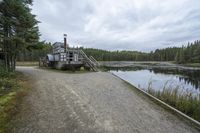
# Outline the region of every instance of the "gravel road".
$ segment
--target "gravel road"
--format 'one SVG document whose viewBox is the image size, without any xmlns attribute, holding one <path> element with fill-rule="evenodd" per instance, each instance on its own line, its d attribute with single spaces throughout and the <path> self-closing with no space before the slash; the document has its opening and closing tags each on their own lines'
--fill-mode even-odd
<svg viewBox="0 0 200 133">
<path fill-rule="evenodd" d="M 23 133 L 198 133 L 198 131 L 185 123 L 180 119 L 167 111 L 136 91 L 131 90 L 129 86 L 125 82 L 109 73 L 105 72 L 97 72 L 73 74 L 37 69 L 33 67 L 18 67 L 17 70 L 31 77 L 34 87 L 29 92 L 22 103 L 21 111 L 13 120 L 13 126 L 10 130 L 10 132 Z"/>
</svg>

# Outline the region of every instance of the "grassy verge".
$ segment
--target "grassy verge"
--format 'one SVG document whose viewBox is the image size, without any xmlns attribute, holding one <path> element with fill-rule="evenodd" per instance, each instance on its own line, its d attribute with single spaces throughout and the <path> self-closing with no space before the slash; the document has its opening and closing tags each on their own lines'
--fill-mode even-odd
<svg viewBox="0 0 200 133">
<path fill-rule="evenodd" d="M 200 63 L 187 63 L 182 65 L 185 65 L 183 66 L 194 67 L 200 67 Z"/>
<path fill-rule="evenodd" d="M 184 66 L 189 67 L 200 67 L 200 63 L 188 63 L 178 64 L 174 61 L 170 61 L 172 62 L 168 62 L 170 63 Z"/>
<path fill-rule="evenodd" d="M 28 88 L 28 85 L 26 80 L 24 80 L 24 76 L 20 73 L 9 73 L 5 72 L 3 68 L 1 66 L 0 68 L 0 107 L 0 133 L 4 133 L 9 126 L 10 121 L 13 116 L 19 111 L 18 106 L 17 106 L 25 95 L 27 89 L 24 88 Z"/>
<path fill-rule="evenodd" d="M 20 62 L 16 62 L 16 65 L 19 66 L 39 66 L 39 62 L 37 61 L 23 61 L 25 62 L 21 61 Z"/>
<path fill-rule="evenodd" d="M 157 91 L 153 89 L 150 86 L 147 90 L 148 93 L 152 95 L 166 103 L 179 110 L 187 115 L 200 122 L 200 94 L 199 96 L 195 96 L 190 92 L 181 92 L 180 93 L 179 88 L 178 86 L 174 88 L 165 88 L 165 87 L 161 90 Z"/>
</svg>

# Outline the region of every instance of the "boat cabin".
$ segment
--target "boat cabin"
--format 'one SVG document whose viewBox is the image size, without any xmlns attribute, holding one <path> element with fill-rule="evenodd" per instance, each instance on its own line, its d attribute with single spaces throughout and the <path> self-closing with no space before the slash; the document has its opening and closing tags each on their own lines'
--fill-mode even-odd
<svg viewBox="0 0 200 133">
<path fill-rule="evenodd" d="M 82 67 L 88 68 L 94 71 L 98 71 L 97 67 L 98 65 L 98 63 L 92 56 L 88 57 L 81 49 L 75 48 L 70 48 L 68 44 L 66 43 L 66 39 L 63 40 L 65 40 L 64 43 L 58 42 L 54 43 L 52 46 L 53 49 L 51 54 L 47 54 L 47 56 L 43 59 L 42 60 L 43 64 L 46 64 L 46 66 L 58 69 L 79 69 Z"/>
</svg>

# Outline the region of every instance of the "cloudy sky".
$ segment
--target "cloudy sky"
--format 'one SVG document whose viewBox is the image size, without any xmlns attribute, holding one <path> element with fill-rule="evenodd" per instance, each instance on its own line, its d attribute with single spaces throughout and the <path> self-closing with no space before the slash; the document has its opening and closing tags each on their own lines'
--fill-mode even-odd
<svg viewBox="0 0 200 133">
<path fill-rule="evenodd" d="M 62 41 L 64 32 L 68 34 L 68 41 L 71 46 L 78 45 L 109 50 L 133 50 L 148 51 L 171 46 L 181 46 L 181 44 L 193 40 L 200 39 L 200 0 L 34 0 L 33 13 L 37 15 L 37 19 L 42 22 L 39 25 L 40 31 L 42 35 L 41 40 L 51 41 L 50 42 Z"/>
</svg>

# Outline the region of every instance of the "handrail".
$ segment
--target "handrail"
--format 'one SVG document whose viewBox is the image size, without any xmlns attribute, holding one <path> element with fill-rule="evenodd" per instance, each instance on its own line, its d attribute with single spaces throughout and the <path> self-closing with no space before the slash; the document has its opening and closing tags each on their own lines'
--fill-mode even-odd
<svg viewBox="0 0 200 133">
<path fill-rule="evenodd" d="M 100 65 L 98 61 L 92 56 L 90 56 L 90 58 L 98 67 Z"/>
<path fill-rule="evenodd" d="M 83 57 L 85 57 L 86 61 L 86 62 L 94 71 L 98 71 L 98 68 L 97 70 L 96 65 L 93 61 L 92 62 L 90 58 L 88 58 L 88 57 L 81 49 L 80 52 Z"/>
</svg>

